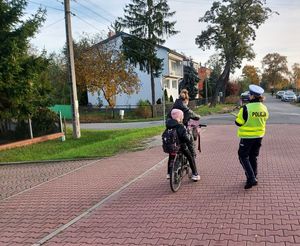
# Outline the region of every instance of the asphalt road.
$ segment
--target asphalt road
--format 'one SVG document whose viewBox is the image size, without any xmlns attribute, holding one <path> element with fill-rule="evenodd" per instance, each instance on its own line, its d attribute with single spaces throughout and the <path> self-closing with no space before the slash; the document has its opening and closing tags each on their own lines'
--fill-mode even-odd
<svg viewBox="0 0 300 246">
<path fill-rule="evenodd" d="M 101 130 L 116 129 L 120 129 L 139 128 L 143 128 L 157 126 L 161 126 L 163 123 L 163 121 L 150 121 L 148 122 L 139 122 L 121 123 L 81 123 L 81 129 L 94 129 Z"/>
<path fill-rule="evenodd" d="M 300 107 L 291 104 L 286 102 L 283 102 L 278 99 L 273 98 L 267 94 L 265 103 L 268 108 L 270 115 L 268 122 L 268 124 L 300 124 Z M 81 124 L 81 129 L 118 129 L 139 128 L 143 128 L 155 126 L 159 126 L 163 124 L 163 121 L 152 121 L 150 122 L 142 122 L 120 123 L 91 123 L 85 124 L 86 123 Z M 202 123 L 209 125 L 230 125 L 234 124 L 235 117 L 231 114 L 224 114 L 220 115 L 214 115 L 206 116 L 202 117 Z"/>
<path fill-rule="evenodd" d="M 282 102 L 281 100 L 273 98 L 269 95 L 266 96 L 265 104 L 267 107 L 269 111 L 270 117 L 268 121 L 268 124 L 300 124 L 300 107 L 299 107 L 287 102 Z M 214 115 L 202 117 L 202 123 L 210 125 L 221 125 L 234 124 L 234 120 L 235 118 L 233 115 L 229 114 L 224 114 L 222 115 Z"/>
</svg>

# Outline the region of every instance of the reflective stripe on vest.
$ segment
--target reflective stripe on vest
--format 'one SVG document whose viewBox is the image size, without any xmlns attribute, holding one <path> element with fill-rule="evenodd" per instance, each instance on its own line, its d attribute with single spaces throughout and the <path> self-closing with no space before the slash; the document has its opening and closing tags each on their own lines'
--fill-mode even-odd
<svg viewBox="0 0 300 246">
<path fill-rule="evenodd" d="M 265 131 L 266 121 L 268 119 L 269 115 L 266 106 L 259 102 L 255 103 L 250 103 L 246 105 L 248 113 L 248 118 L 246 122 L 238 129 L 238 136 L 241 138 L 253 138 L 262 137 L 265 135 Z"/>
</svg>

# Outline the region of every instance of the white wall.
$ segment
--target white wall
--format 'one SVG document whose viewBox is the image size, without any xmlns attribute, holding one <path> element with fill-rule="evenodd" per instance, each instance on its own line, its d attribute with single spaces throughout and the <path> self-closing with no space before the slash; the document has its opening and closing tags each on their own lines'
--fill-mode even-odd
<svg viewBox="0 0 300 246">
<path fill-rule="evenodd" d="M 116 96 L 116 106 L 133 106 L 137 104 L 139 100 L 149 100 L 150 104 L 152 101 L 152 95 L 150 75 L 145 72 L 139 70 L 139 65 L 135 70 L 141 82 L 140 91 L 131 95 L 123 94 Z M 160 98 L 162 99 L 163 93 L 162 76 L 169 76 L 169 55 L 167 50 L 163 48 L 158 48 L 157 53 L 157 57 L 163 60 L 163 66 L 161 76 L 155 79 L 155 102 Z M 97 99 L 98 97 L 97 93 L 91 94 L 93 93 L 88 93 L 88 101 L 94 105 L 97 105 L 98 101 Z M 168 96 L 172 95 L 174 100 L 178 97 L 178 89 L 172 89 L 172 82 L 171 84 L 171 89 L 168 89 Z M 117 43 L 120 48 L 122 42 L 121 37 L 118 37 L 116 41 L 112 41 Z M 107 106 L 108 104 L 104 98 L 100 93 L 100 96 L 103 102 L 104 106 Z"/>
</svg>

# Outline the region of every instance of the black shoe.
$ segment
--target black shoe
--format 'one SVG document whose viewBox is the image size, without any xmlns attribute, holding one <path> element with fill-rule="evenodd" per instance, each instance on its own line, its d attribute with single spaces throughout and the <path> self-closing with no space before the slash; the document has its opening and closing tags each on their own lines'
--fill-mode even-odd
<svg viewBox="0 0 300 246">
<path fill-rule="evenodd" d="M 245 187 L 244 185 L 244 189 L 249 189 L 253 187 L 251 186 L 256 186 L 258 183 L 256 179 L 252 180 L 247 181 Z"/>
</svg>

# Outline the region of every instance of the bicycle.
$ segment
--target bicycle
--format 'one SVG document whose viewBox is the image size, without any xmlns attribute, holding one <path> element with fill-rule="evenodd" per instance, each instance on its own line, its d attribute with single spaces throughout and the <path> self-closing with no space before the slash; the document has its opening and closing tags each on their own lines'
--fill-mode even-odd
<svg viewBox="0 0 300 246">
<path fill-rule="evenodd" d="M 179 148 L 179 151 L 176 153 L 171 153 L 169 159 L 170 157 L 172 158 L 170 162 L 170 184 L 171 190 L 176 193 L 179 189 L 181 185 L 183 177 L 187 174 L 190 179 L 192 175 L 192 174 L 190 166 L 186 157 L 182 152 Z M 200 124 L 196 127 L 202 128 L 200 127 L 206 127 L 206 125 Z"/>
</svg>

